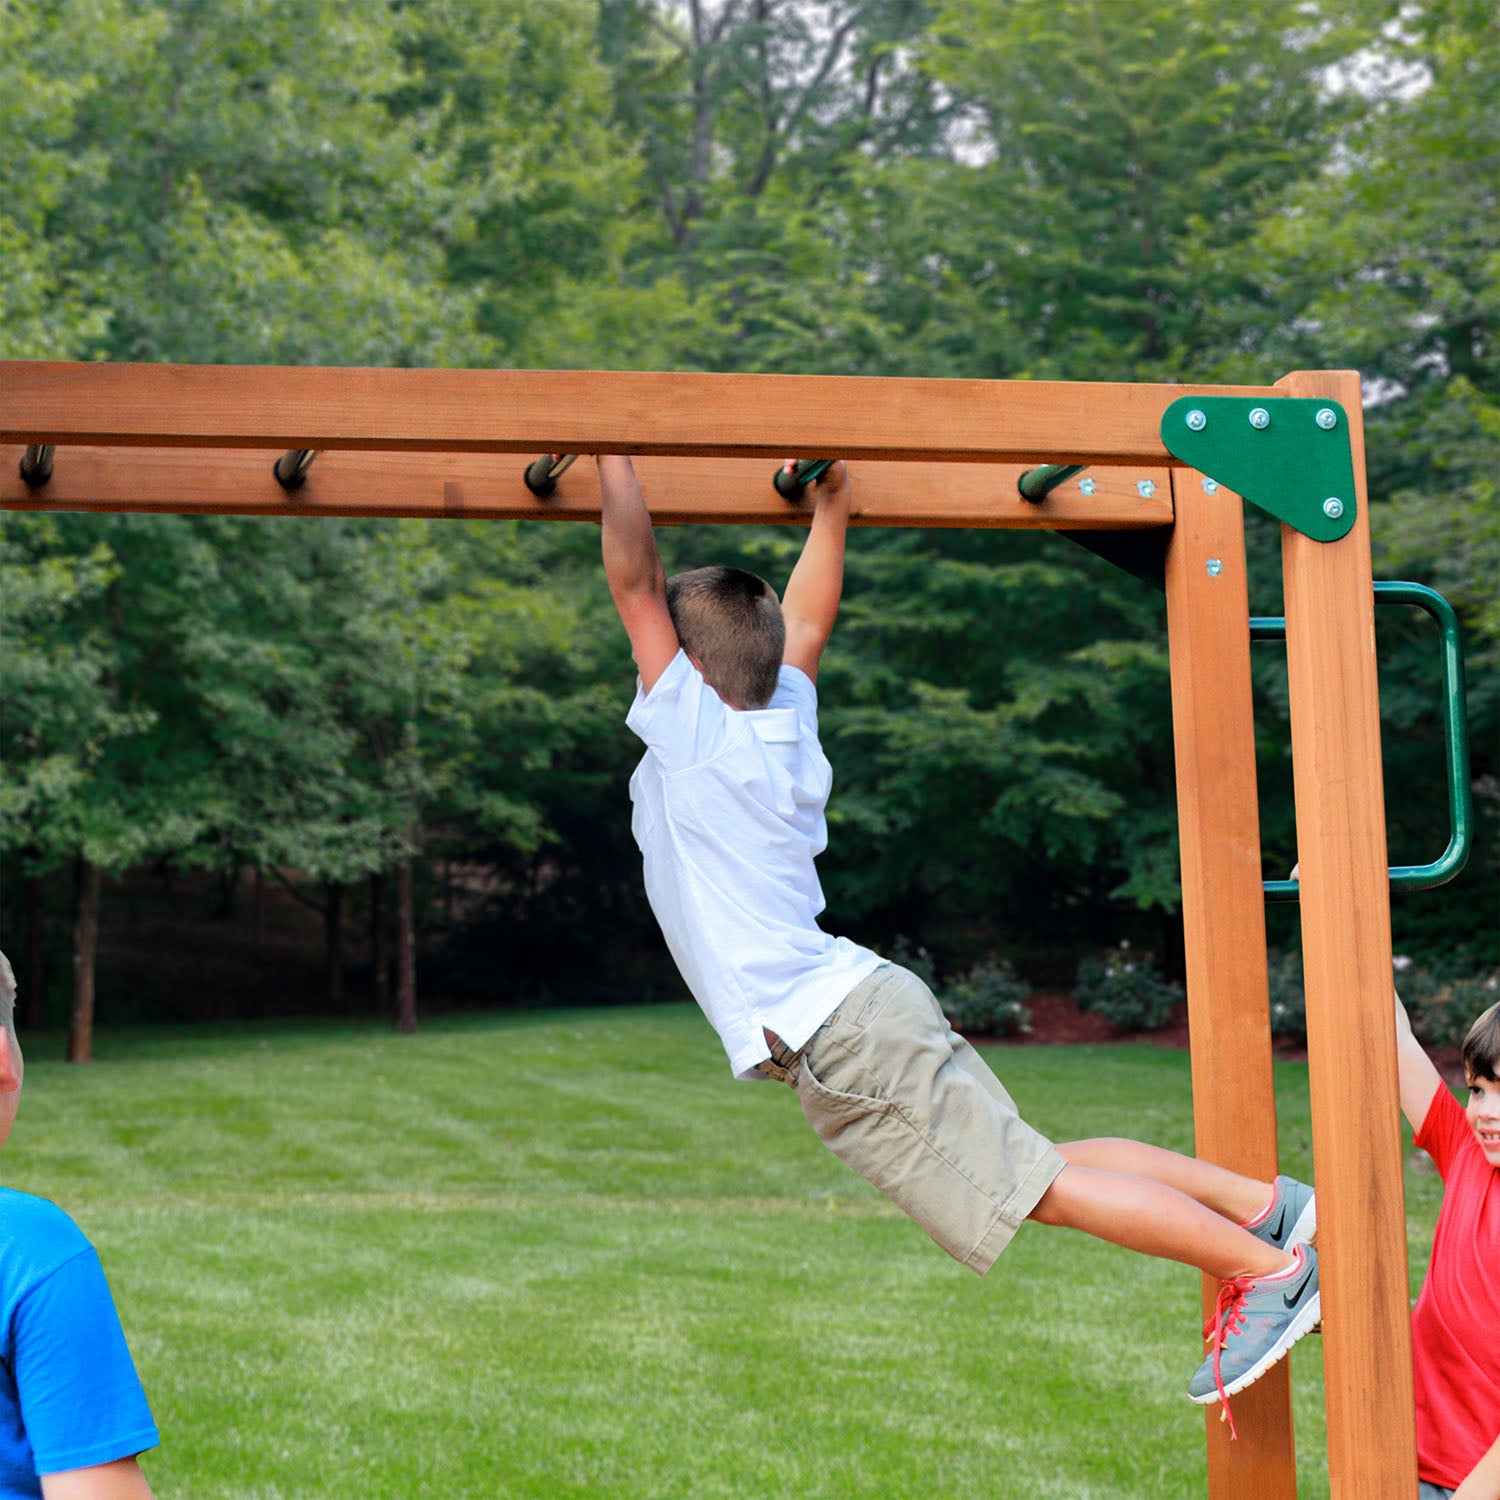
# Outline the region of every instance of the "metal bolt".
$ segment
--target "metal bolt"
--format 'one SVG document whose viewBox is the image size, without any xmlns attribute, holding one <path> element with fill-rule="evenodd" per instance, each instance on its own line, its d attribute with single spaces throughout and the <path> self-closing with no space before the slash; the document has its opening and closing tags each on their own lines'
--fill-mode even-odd
<svg viewBox="0 0 1500 1500">
<path fill-rule="evenodd" d="M 1079 482 L 1080 491 L 1087 496 L 1091 496 L 1095 493 L 1097 486 L 1096 480 L 1092 477 L 1087 477 Z"/>
<path fill-rule="evenodd" d="M 1144 479 L 1137 482 L 1137 488 L 1139 495 L 1145 498 L 1149 498 L 1154 494 L 1155 488 L 1154 480 Z"/>
<path fill-rule="evenodd" d="M 1328 497 L 1323 503 L 1322 509 L 1325 515 L 1331 519 L 1337 520 L 1344 514 L 1344 502 L 1337 497 Z"/>
<path fill-rule="evenodd" d="M 1202 410 L 1192 409 L 1187 412 L 1185 418 L 1186 426 L 1193 431 L 1201 431 L 1207 426 L 1207 416 Z"/>
<path fill-rule="evenodd" d="M 1206 567 L 1207 574 L 1211 577 L 1217 577 L 1221 575 L 1223 571 L 1223 564 L 1221 559 L 1217 558 L 1211 558 L 1207 560 Z"/>
<path fill-rule="evenodd" d="M 1271 420 L 1269 411 L 1263 407 L 1256 407 L 1249 412 L 1249 420 L 1251 427 L 1262 430 L 1269 426 Z"/>
<path fill-rule="evenodd" d="M 1322 408 L 1316 414 L 1315 421 L 1322 430 L 1331 430 L 1337 426 L 1338 417 L 1336 412 L 1330 408 Z"/>
<path fill-rule="evenodd" d="M 1204 493 L 1211 495 L 1217 492 L 1220 486 L 1217 480 L 1204 475 L 1201 479 L 1201 486 Z"/>
</svg>

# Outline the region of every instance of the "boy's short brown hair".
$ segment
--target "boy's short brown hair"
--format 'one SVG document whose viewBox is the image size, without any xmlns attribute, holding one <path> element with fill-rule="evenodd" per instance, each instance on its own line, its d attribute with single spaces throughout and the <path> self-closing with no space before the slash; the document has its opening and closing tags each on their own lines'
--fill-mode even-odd
<svg viewBox="0 0 1500 1500">
<path fill-rule="evenodd" d="M 666 581 L 666 599 L 680 645 L 701 663 L 705 678 L 731 706 L 748 710 L 765 707 L 774 695 L 785 646 L 785 625 L 777 595 L 765 580 L 743 569 L 711 565 L 679 574 Z"/>
<path fill-rule="evenodd" d="M 1500 1001 L 1481 1013 L 1471 1026 L 1462 1045 L 1462 1060 L 1467 1079 L 1483 1079 L 1500 1083 Z"/>
</svg>

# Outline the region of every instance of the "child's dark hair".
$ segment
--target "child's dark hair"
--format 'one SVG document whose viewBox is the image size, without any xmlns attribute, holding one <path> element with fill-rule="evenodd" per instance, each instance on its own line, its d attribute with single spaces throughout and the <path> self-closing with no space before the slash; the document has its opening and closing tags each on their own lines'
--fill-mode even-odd
<svg viewBox="0 0 1500 1500">
<path fill-rule="evenodd" d="M 702 664 L 705 677 L 733 707 L 748 709 L 764 708 L 775 692 L 785 644 L 785 627 L 779 602 L 769 584 L 755 574 L 736 568 L 712 565 L 677 575 L 667 581 L 666 601 L 681 645 Z"/>
<path fill-rule="evenodd" d="M 1493 1082 L 1500 1082 L 1500 1001 L 1482 1012 L 1471 1026 L 1462 1045 L 1462 1061 L 1467 1079 L 1483 1079 Z"/>
</svg>

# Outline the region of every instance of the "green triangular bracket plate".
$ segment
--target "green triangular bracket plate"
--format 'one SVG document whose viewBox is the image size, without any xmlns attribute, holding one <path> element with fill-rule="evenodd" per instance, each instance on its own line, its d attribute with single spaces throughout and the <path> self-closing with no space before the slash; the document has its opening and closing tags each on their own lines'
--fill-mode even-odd
<svg viewBox="0 0 1500 1500">
<path fill-rule="evenodd" d="M 1338 402 L 1323 399 L 1198 396 L 1177 399 L 1166 408 L 1161 425 L 1162 440 L 1170 453 L 1316 542 L 1338 541 L 1351 530 L 1356 516 L 1355 483 L 1347 414 Z"/>
</svg>

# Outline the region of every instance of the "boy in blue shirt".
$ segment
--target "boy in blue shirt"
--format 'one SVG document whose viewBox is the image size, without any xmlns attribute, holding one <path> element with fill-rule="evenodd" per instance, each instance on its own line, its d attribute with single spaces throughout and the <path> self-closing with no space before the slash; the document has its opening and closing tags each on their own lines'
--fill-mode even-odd
<svg viewBox="0 0 1500 1500">
<path fill-rule="evenodd" d="M 96 1252 L 70 1218 L 48 1201 L 0 1186 L 0 1500 L 151 1500 L 151 1491 L 137 1461 L 137 1454 L 158 1444 L 158 1435 L 132 1362 Z M 14 977 L 6 957 L 0 952 L 0 1147 L 10 1135 L 21 1088 L 23 1063 L 14 1027 Z"/>
<path fill-rule="evenodd" d="M 1070 1226 L 1131 1249 L 1193 1265 L 1222 1282 L 1207 1356 L 1188 1388 L 1196 1403 L 1224 1402 L 1280 1359 L 1319 1319 L 1312 1190 L 1287 1178 L 1262 1184 L 1195 1159 L 1128 1140 L 1091 1140 L 1054 1146 L 1021 1119 L 1008 1093 L 976 1052 L 950 1029 L 933 995 L 916 976 L 849 940 L 824 934 L 815 921 L 824 904 L 813 861 L 824 850 L 831 772 L 818 740 L 816 674 L 840 604 L 850 488 L 843 464 L 834 464 L 816 487 L 814 518 L 781 602 L 763 580 L 735 568 L 703 568 L 665 579 L 643 495 L 628 457 L 600 456 L 603 561 L 611 594 L 631 642 L 640 682 L 627 722 L 648 747 L 629 788 L 648 898 L 683 977 L 724 1044 L 736 1077 L 786 1082 L 824 1143 L 907 1212 L 949 1253 L 982 1275 L 1025 1220 Z"/>
</svg>

